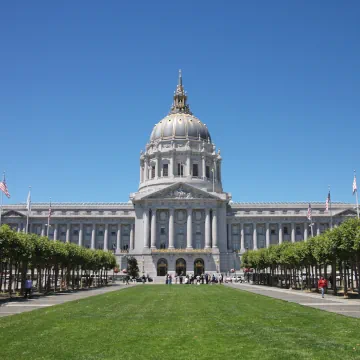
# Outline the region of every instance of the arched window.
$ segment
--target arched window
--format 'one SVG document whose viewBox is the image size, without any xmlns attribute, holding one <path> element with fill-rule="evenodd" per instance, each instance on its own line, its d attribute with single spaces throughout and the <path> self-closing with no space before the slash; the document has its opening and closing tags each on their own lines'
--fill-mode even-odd
<svg viewBox="0 0 360 360">
<path fill-rule="evenodd" d="M 176 260 L 176 274 L 179 275 L 185 276 L 186 274 L 186 261 L 182 258 L 180 258 Z"/>
<path fill-rule="evenodd" d="M 195 276 L 204 274 L 205 272 L 204 262 L 203 259 L 199 258 L 194 261 L 194 274 Z"/>
<path fill-rule="evenodd" d="M 159 259 L 157 263 L 157 276 L 165 276 L 167 274 L 168 270 L 168 263 L 166 259 L 162 258 L 163 259 Z"/>
</svg>

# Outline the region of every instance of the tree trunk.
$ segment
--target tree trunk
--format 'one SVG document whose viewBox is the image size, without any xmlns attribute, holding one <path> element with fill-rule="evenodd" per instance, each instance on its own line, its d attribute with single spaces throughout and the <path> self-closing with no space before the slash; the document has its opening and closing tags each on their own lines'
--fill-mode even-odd
<svg viewBox="0 0 360 360">
<path fill-rule="evenodd" d="M 12 294 L 12 290 L 13 274 L 12 270 L 13 266 L 12 260 L 10 257 L 9 270 L 9 276 L 8 289 L 9 295 L 11 298 Z"/>
<path fill-rule="evenodd" d="M 344 267 L 343 265 L 344 271 L 344 298 L 348 298 L 348 292 L 347 275 L 346 267 L 346 263 L 344 260 Z"/>
<path fill-rule="evenodd" d="M 337 295 L 337 287 L 336 270 L 336 260 L 333 260 L 332 265 L 332 275 L 333 281 L 332 286 L 334 296 L 335 295 Z"/>
</svg>

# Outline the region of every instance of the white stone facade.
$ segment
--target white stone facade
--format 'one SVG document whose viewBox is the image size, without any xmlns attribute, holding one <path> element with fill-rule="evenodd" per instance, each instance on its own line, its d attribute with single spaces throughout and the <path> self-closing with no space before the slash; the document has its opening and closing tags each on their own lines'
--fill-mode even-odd
<svg viewBox="0 0 360 360">
<path fill-rule="evenodd" d="M 126 267 L 126 256 L 130 254 L 138 259 L 140 271 L 153 277 L 167 273 L 226 272 L 232 268 L 239 269 L 241 254 L 248 249 L 267 247 L 274 244 L 307 240 L 311 235 L 310 223 L 307 219 L 308 203 L 232 203 L 231 195 L 222 190 L 221 155 L 212 141 L 207 127 L 190 112 L 180 74 L 173 105 L 169 114 L 155 126 L 145 150 L 140 153 L 140 184 L 137 192 L 131 194 L 129 203 L 52 203 L 52 214 L 48 239 L 75 243 L 89 248 L 115 251 L 121 269 Z M 336 226 L 350 216 L 357 215 L 352 204 L 332 203 L 332 224 L 329 212 L 325 212 L 324 203 L 312 203 L 313 224 L 312 229 L 313 235 L 319 234 L 332 226 Z M 48 203 L 33 204 L 29 220 L 29 231 L 43 236 L 47 234 Z M 3 221 L 18 231 L 25 231 L 27 212 L 25 204 L 3 206 Z"/>
</svg>

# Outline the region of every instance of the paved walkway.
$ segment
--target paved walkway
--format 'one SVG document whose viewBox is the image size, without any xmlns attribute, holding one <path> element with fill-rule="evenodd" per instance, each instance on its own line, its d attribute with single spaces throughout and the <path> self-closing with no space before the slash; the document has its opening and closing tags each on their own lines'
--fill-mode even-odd
<svg viewBox="0 0 360 360">
<path fill-rule="evenodd" d="M 245 291 L 291 302 L 297 303 L 297 304 L 323 310 L 351 317 L 360 318 L 360 299 L 345 299 L 340 297 L 336 297 L 332 295 L 325 295 L 324 299 L 321 298 L 321 294 L 308 293 L 294 290 L 275 288 L 265 286 L 253 285 L 242 283 L 237 283 L 233 284 L 224 284 L 227 286 Z"/>
<path fill-rule="evenodd" d="M 106 287 L 73 291 L 64 292 L 46 296 L 35 295 L 28 299 L 10 299 L 6 301 L 0 303 L 0 317 L 11 315 L 34 310 L 39 308 L 48 307 L 64 303 L 70 301 L 82 299 L 92 296 L 98 295 L 134 286 L 137 286 L 133 284 L 127 285 L 120 283 L 122 284 L 113 284 Z"/>
</svg>

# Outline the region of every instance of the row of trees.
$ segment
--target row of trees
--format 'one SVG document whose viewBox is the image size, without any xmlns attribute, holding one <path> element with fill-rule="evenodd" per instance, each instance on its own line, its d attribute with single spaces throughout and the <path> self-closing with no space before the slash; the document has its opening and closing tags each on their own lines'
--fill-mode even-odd
<svg viewBox="0 0 360 360">
<path fill-rule="evenodd" d="M 353 287 L 355 282 L 356 289 L 359 289 L 359 280 L 358 276 L 360 269 L 360 220 L 352 218 L 340 225 L 306 241 L 291 243 L 284 243 L 257 250 L 251 250 L 244 253 L 242 259 L 243 267 L 254 269 L 254 278 L 255 282 L 270 285 L 278 285 L 288 287 L 296 287 L 297 281 L 302 274 L 306 274 L 306 285 L 309 289 L 314 286 L 317 287 L 317 279 L 321 276 L 331 279 L 334 292 L 335 295 L 338 291 L 337 284 L 337 279 L 340 278 L 339 284 L 343 287 L 345 297 L 348 293 L 348 287 Z M 331 273 L 328 274 L 328 269 L 331 265 Z"/>
<path fill-rule="evenodd" d="M 46 237 L 40 237 L 35 234 L 31 234 L 19 233 L 12 230 L 6 225 L 0 226 L 0 290 L 4 291 L 8 291 L 10 295 L 14 291 L 23 291 L 26 276 L 30 271 L 32 279 L 37 278 L 36 284 L 39 292 L 45 292 L 56 291 L 62 288 L 79 288 L 84 285 L 88 287 L 96 284 L 94 279 L 100 279 L 96 285 L 101 285 L 103 281 L 107 282 L 107 273 L 116 266 L 116 259 L 113 253 L 100 250 L 92 250 L 70 243 L 63 243 L 59 241 L 51 241 Z"/>
</svg>

